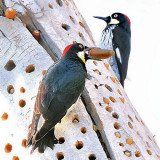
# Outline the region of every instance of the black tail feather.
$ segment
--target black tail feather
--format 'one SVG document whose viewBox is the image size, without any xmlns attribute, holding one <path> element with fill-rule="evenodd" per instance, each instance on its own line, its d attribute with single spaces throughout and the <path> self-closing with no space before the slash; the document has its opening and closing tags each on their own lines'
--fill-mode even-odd
<svg viewBox="0 0 160 160">
<path fill-rule="evenodd" d="M 33 136 L 29 139 L 28 140 L 29 144 L 28 142 L 28 146 L 31 145 L 32 145 L 31 155 L 33 153 L 36 148 L 38 148 L 38 152 L 43 153 L 47 146 L 48 147 L 52 149 L 54 148 L 54 145 L 58 143 L 58 141 L 55 136 L 54 133 L 54 129 L 53 129 L 49 131 L 44 137 L 37 141 L 34 140 Z"/>
</svg>

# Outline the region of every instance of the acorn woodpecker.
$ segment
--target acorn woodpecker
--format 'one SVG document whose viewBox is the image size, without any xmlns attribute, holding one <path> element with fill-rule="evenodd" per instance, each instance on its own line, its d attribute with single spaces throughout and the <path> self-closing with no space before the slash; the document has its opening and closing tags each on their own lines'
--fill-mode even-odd
<svg viewBox="0 0 160 160">
<path fill-rule="evenodd" d="M 32 124 L 30 126 L 30 130 L 28 135 L 27 146 L 32 145 L 32 149 L 31 154 L 37 147 L 39 152 L 43 153 L 46 147 L 54 148 L 54 144 L 59 143 L 54 134 L 54 128 L 57 123 L 61 121 L 61 120 L 65 115 L 68 109 L 75 103 L 82 92 L 84 88 L 85 84 L 85 79 L 87 75 L 86 67 L 85 66 L 85 62 L 89 59 L 94 59 L 99 60 L 89 55 L 85 51 L 86 47 L 79 43 L 75 43 L 66 47 L 64 51 L 61 59 L 50 67 L 45 74 L 39 87 L 38 93 L 36 99 L 33 116 L 32 120 Z M 44 120 L 43 124 L 41 124 L 40 119 Z"/>
<path fill-rule="evenodd" d="M 95 18 L 101 19 L 105 21 L 107 24 L 106 28 L 103 30 L 101 38 L 99 45 L 100 48 L 105 49 L 113 49 L 115 52 L 115 54 L 111 57 L 107 60 L 110 64 L 117 77 L 121 83 L 124 88 L 124 81 L 126 77 L 127 73 L 129 57 L 130 53 L 131 43 L 131 32 L 130 27 L 131 23 L 129 17 L 121 13 L 114 13 L 110 16 L 106 17 L 99 17 L 95 16 Z"/>
</svg>

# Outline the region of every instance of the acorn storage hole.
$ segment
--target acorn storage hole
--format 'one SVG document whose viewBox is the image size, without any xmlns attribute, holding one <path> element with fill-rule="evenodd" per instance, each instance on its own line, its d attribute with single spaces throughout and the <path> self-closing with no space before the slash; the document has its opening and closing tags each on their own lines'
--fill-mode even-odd
<svg viewBox="0 0 160 160">
<path fill-rule="evenodd" d="M 139 123 L 139 120 L 136 115 L 135 118 Z"/>
<path fill-rule="evenodd" d="M 50 3 L 48 3 L 48 7 L 52 9 L 53 9 L 53 5 Z"/>
<path fill-rule="evenodd" d="M 25 88 L 23 87 L 21 87 L 20 90 L 21 93 L 25 93 Z"/>
<path fill-rule="evenodd" d="M 21 147 L 26 147 L 26 144 L 27 140 L 25 139 L 23 139 L 21 145 L 23 146 Z"/>
<path fill-rule="evenodd" d="M 128 157 L 132 156 L 131 155 L 131 152 L 127 150 L 123 152 L 125 153 L 124 154 Z"/>
<path fill-rule="evenodd" d="M 7 91 L 9 94 L 13 94 L 14 92 L 15 91 L 13 86 L 11 85 L 10 84 L 7 88 Z"/>
<path fill-rule="evenodd" d="M 63 6 L 63 4 L 61 0 L 56 0 L 56 1 L 59 6 Z"/>
<path fill-rule="evenodd" d="M 135 151 L 135 155 L 136 157 L 140 157 L 141 155 L 140 151 Z"/>
<path fill-rule="evenodd" d="M 152 152 L 148 149 L 147 148 L 147 153 L 150 155 L 152 155 Z"/>
<path fill-rule="evenodd" d="M 117 122 L 114 123 L 114 128 L 118 130 L 119 128 L 120 130 L 120 124 Z"/>
<path fill-rule="evenodd" d="M 111 87 L 109 85 L 105 84 L 105 86 L 111 93 L 113 91 Z"/>
<path fill-rule="evenodd" d="M 111 112 L 112 112 L 112 107 L 108 106 L 105 107 L 106 111 Z"/>
<path fill-rule="evenodd" d="M 10 153 L 12 150 L 12 146 L 9 142 L 8 145 L 7 143 L 4 149 L 6 153 Z"/>
<path fill-rule="evenodd" d="M 47 71 L 48 70 L 43 70 L 42 73 L 42 75 L 46 75 L 45 74 Z"/>
<path fill-rule="evenodd" d="M 98 69 L 94 69 L 96 70 L 92 70 L 99 75 L 101 75 L 101 73 Z"/>
<path fill-rule="evenodd" d="M 19 157 L 17 156 L 13 156 L 12 160 L 19 160 Z"/>
<path fill-rule="evenodd" d="M 133 123 L 133 120 L 131 116 L 129 114 L 128 117 Z"/>
<path fill-rule="evenodd" d="M 63 137 L 61 137 L 59 139 L 58 138 L 59 144 L 63 144 L 65 142 L 65 138 Z"/>
<path fill-rule="evenodd" d="M 72 122 L 75 123 L 75 124 L 80 122 L 80 118 L 76 115 L 72 118 Z"/>
<path fill-rule="evenodd" d="M 120 138 L 121 136 L 120 132 L 116 132 L 115 135 L 117 138 Z"/>
<path fill-rule="evenodd" d="M 124 144 L 120 142 L 119 145 L 119 146 L 124 147 Z"/>
<path fill-rule="evenodd" d="M 93 64 L 97 66 L 99 64 L 95 61 L 93 61 Z"/>
<path fill-rule="evenodd" d="M 1 117 L 2 120 L 4 121 L 8 119 L 8 115 L 5 111 Z"/>
<path fill-rule="evenodd" d="M 7 71 L 9 71 L 13 70 L 16 66 L 14 61 L 13 60 L 9 60 L 4 67 Z"/>
<path fill-rule="evenodd" d="M 27 66 L 25 70 L 26 73 L 30 73 L 34 71 L 35 69 L 35 68 L 34 64 L 31 64 Z"/>
<path fill-rule="evenodd" d="M 114 104 L 116 102 L 115 98 L 111 96 L 109 98 Z"/>
<path fill-rule="evenodd" d="M 117 92 L 122 96 L 122 94 L 120 90 L 118 88 Z"/>
<path fill-rule="evenodd" d="M 75 23 L 75 21 L 73 17 L 71 16 L 69 16 L 71 21 L 74 23 Z"/>
<path fill-rule="evenodd" d="M 87 132 L 87 128 L 85 127 L 83 127 L 79 130 L 84 134 Z"/>
<path fill-rule="evenodd" d="M 84 35 L 80 32 L 78 33 L 79 37 L 82 37 L 80 38 L 84 41 L 85 40 Z"/>
<path fill-rule="evenodd" d="M 98 89 L 98 85 L 94 84 L 96 85 L 94 85 L 96 89 Z"/>
<path fill-rule="evenodd" d="M 56 156 L 58 160 L 60 160 L 64 159 L 64 155 L 63 152 L 60 152 L 56 153 Z"/>
<path fill-rule="evenodd" d="M 105 97 L 103 97 L 103 99 L 104 103 L 109 104 L 109 99 Z"/>
<path fill-rule="evenodd" d="M 111 114 L 113 115 L 112 116 L 116 119 L 120 118 L 119 117 L 119 115 L 115 112 Z"/>
<path fill-rule="evenodd" d="M 133 129 L 133 125 L 129 122 L 128 121 L 128 126 L 132 129 Z"/>
<path fill-rule="evenodd" d="M 75 145 L 78 150 L 84 147 L 82 146 L 84 145 L 82 141 L 78 141 L 78 139 Z"/>
<path fill-rule="evenodd" d="M 81 22 L 79 22 L 79 25 L 83 27 L 84 27 L 84 24 Z"/>
<path fill-rule="evenodd" d="M 95 154 L 90 154 L 88 158 L 90 160 L 96 160 L 96 158 Z"/>
<path fill-rule="evenodd" d="M 22 99 L 19 101 L 19 106 L 23 108 L 26 104 L 26 101 Z"/>
<path fill-rule="evenodd" d="M 62 24 L 61 27 L 67 31 L 71 29 L 71 27 L 70 26 L 66 24 Z"/>
</svg>

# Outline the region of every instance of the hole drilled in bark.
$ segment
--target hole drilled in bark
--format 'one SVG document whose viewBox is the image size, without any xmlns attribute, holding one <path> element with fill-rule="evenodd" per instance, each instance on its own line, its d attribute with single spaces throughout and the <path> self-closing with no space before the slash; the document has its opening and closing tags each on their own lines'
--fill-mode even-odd
<svg viewBox="0 0 160 160">
<path fill-rule="evenodd" d="M 148 149 L 147 148 L 147 153 L 150 155 L 152 155 L 152 152 Z"/>
<path fill-rule="evenodd" d="M 133 123 L 133 120 L 131 116 L 129 114 L 128 117 Z"/>
<path fill-rule="evenodd" d="M 19 157 L 17 156 L 13 156 L 12 160 L 19 160 Z"/>
<path fill-rule="evenodd" d="M 45 74 L 47 70 L 43 70 L 42 73 L 42 75 L 46 75 Z"/>
<path fill-rule="evenodd" d="M 25 70 L 27 72 L 25 73 L 30 73 L 34 71 L 35 69 L 35 68 L 34 64 L 31 64 L 27 66 Z"/>
<path fill-rule="evenodd" d="M 139 123 L 139 120 L 136 115 L 135 118 Z"/>
<path fill-rule="evenodd" d="M 69 16 L 72 22 L 75 23 L 75 21 L 73 17 L 71 16 Z"/>
<path fill-rule="evenodd" d="M 119 115 L 115 112 L 111 114 L 113 115 L 112 116 L 116 119 L 120 118 L 119 117 Z"/>
<path fill-rule="evenodd" d="M 71 27 L 70 26 L 66 24 L 62 24 L 61 27 L 67 31 L 71 29 Z"/>
<path fill-rule="evenodd" d="M 128 157 L 132 156 L 131 155 L 131 152 L 127 150 L 123 152 L 125 153 L 124 154 Z"/>
<path fill-rule="evenodd" d="M 108 112 L 112 112 L 112 107 L 108 106 L 105 107 L 105 108 Z"/>
<path fill-rule="evenodd" d="M 76 114 L 72 119 L 72 122 L 75 123 L 79 123 L 80 119 Z"/>
<path fill-rule="evenodd" d="M 80 38 L 84 41 L 85 40 L 84 35 L 80 32 L 78 33 L 79 37 L 82 37 Z"/>
<path fill-rule="evenodd" d="M 132 129 L 133 129 L 133 125 L 129 122 L 128 121 L 128 126 Z"/>
<path fill-rule="evenodd" d="M 135 155 L 136 157 L 140 157 L 141 155 L 142 154 L 138 151 L 135 151 Z"/>
<path fill-rule="evenodd" d="M 117 122 L 114 123 L 114 128 L 118 130 L 119 128 L 120 130 L 120 124 Z"/>
<path fill-rule="evenodd" d="M 26 101 L 22 99 L 19 101 L 19 106 L 23 108 L 26 104 Z"/>
<path fill-rule="evenodd" d="M 48 3 L 48 7 L 52 9 L 53 9 L 53 5 L 50 3 Z"/>
<path fill-rule="evenodd" d="M 90 154 L 88 158 L 90 160 L 96 160 L 96 158 L 95 154 Z"/>
<path fill-rule="evenodd" d="M 7 88 L 7 90 L 9 94 L 13 94 L 14 92 L 14 87 L 11 85 L 10 84 Z"/>
<path fill-rule="evenodd" d="M 99 64 L 95 61 L 93 61 L 93 64 L 97 66 Z"/>
<path fill-rule="evenodd" d="M 83 148 L 83 144 L 84 145 L 82 141 L 78 141 L 78 139 L 75 145 L 77 149 L 79 149 Z"/>
<path fill-rule="evenodd" d="M 4 67 L 7 71 L 9 71 L 13 70 L 16 66 L 13 60 L 9 60 Z"/>
<path fill-rule="evenodd" d="M 103 97 L 103 99 L 104 103 L 109 104 L 109 99 L 105 97 Z"/>
<path fill-rule="evenodd" d="M 105 84 L 105 86 L 111 93 L 113 91 L 111 87 L 109 85 Z"/>
<path fill-rule="evenodd" d="M 3 114 L 1 117 L 2 120 L 7 120 L 8 118 L 8 114 L 6 112 L 4 113 Z"/>
<path fill-rule="evenodd" d="M 104 63 L 105 66 L 108 71 L 109 68 L 109 64 Z"/>
<path fill-rule="evenodd" d="M 124 144 L 120 142 L 119 145 L 119 146 L 124 147 Z"/>
<path fill-rule="evenodd" d="M 60 160 L 64 159 L 64 155 L 63 152 L 60 152 L 56 153 L 56 156 L 58 160 Z"/>
<path fill-rule="evenodd" d="M 98 89 L 98 85 L 95 84 L 95 88 Z"/>
<path fill-rule="evenodd" d="M 26 147 L 26 144 L 27 140 L 25 139 L 23 139 L 21 145 L 23 146 L 21 147 Z"/>
<path fill-rule="evenodd" d="M 118 88 L 117 92 L 122 96 L 122 94 L 120 90 Z"/>
<path fill-rule="evenodd" d="M 110 77 L 113 82 L 115 83 L 116 82 L 116 78 L 114 77 Z"/>
<path fill-rule="evenodd" d="M 116 102 L 115 98 L 111 96 L 109 98 L 114 104 Z"/>
<path fill-rule="evenodd" d="M 63 144 L 65 142 L 65 138 L 64 137 L 60 137 L 58 140 L 60 144 Z"/>
<path fill-rule="evenodd" d="M 20 90 L 21 93 L 25 93 L 25 88 L 23 87 L 21 87 Z"/>
<path fill-rule="evenodd" d="M 125 103 L 125 99 L 120 97 L 119 97 L 122 103 Z"/>
<path fill-rule="evenodd" d="M 96 70 L 92 70 L 99 75 L 101 75 L 101 73 L 98 69 L 94 69 Z"/>
<path fill-rule="evenodd" d="M 56 0 L 56 1 L 59 6 L 62 6 L 63 4 L 61 0 Z"/>
<path fill-rule="evenodd" d="M 81 22 L 79 22 L 80 26 L 84 27 L 83 23 Z"/>
<path fill-rule="evenodd" d="M 10 153 L 12 150 L 12 146 L 9 142 L 8 145 L 7 143 L 4 149 L 6 153 Z"/>
<path fill-rule="evenodd" d="M 83 134 L 85 134 L 87 132 L 87 128 L 85 127 L 83 127 L 80 129 Z"/>
<path fill-rule="evenodd" d="M 127 140 L 126 138 L 126 143 L 130 145 L 133 144 L 133 138 L 128 138 Z"/>
<path fill-rule="evenodd" d="M 120 132 L 116 132 L 115 135 L 117 138 L 120 138 L 121 136 Z"/>
</svg>

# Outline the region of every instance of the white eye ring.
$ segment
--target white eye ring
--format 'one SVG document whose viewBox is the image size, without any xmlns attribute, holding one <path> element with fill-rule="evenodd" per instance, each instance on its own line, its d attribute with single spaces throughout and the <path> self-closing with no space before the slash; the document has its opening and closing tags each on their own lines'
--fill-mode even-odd
<svg viewBox="0 0 160 160">
<path fill-rule="evenodd" d="M 79 47 L 82 48 L 83 48 L 83 45 L 80 44 Z"/>
<path fill-rule="evenodd" d="M 117 18 L 118 16 L 118 14 L 115 14 L 114 17 Z"/>
</svg>

